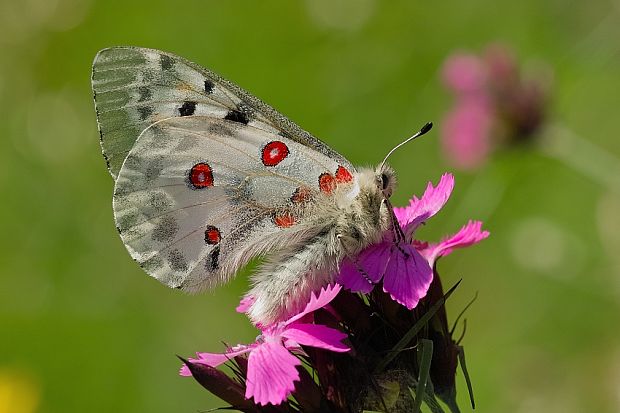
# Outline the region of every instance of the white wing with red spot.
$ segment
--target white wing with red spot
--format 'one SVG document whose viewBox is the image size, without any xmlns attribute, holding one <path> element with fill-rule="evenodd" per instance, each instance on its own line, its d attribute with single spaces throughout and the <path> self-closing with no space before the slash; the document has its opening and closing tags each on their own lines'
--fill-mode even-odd
<svg viewBox="0 0 620 413">
<path fill-rule="evenodd" d="M 157 50 L 131 47 L 116 47 L 102 50 L 98 53 L 93 64 L 92 83 L 103 152 L 111 174 L 116 178 L 124 160 L 142 131 L 157 121 L 171 117 L 198 115 L 218 119 L 224 118 L 268 132 L 278 133 L 334 160 L 353 172 L 353 168 L 345 158 L 279 113 L 271 107 L 233 83 L 202 67 L 177 56 Z"/>
<path fill-rule="evenodd" d="M 273 109 L 234 84 L 203 68 L 177 56 L 151 49 L 121 47 L 102 50 L 94 60 L 92 80 L 102 147 L 111 175 L 115 177 L 114 210 L 118 230 L 130 253 L 149 274 L 170 286 L 192 291 L 199 290 L 226 280 L 252 257 L 286 245 L 302 230 L 306 211 L 321 197 L 329 199 L 329 193 L 338 182 L 350 182 L 355 171 L 347 160 Z"/>
<path fill-rule="evenodd" d="M 311 208 L 313 200 L 329 198 L 319 177 L 330 176 L 335 181 L 342 176 L 343 166 L 334 160 L 297 142 L 267 131 L 233 121 L 203 116 L 190 116 L 165 119 L 148 127 L 136 141 L 118 174 L 114 197 L 114 212 L 120 234 L 130 253 L 148 273 L 168 285 L 190 291 L 197 291 L 225 281 L 252 257 L 288 243 L 303 227 L 307 208 Z"/>
</svg>

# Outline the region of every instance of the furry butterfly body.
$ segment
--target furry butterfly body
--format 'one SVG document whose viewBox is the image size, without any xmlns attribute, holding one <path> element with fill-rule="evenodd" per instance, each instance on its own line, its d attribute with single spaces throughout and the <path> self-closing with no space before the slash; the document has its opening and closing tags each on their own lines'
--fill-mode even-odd
<svg viewBox="0 0 620 413">
<path fill-rule="evenodd" d="M 390 229 L 397 232 L 388 199 L 395 184 L 393 171 L 383 164 L 375 170 L 366 168 L 356 169 L 342 156 L 246 91 L 203 68 L 174 55 L 150 49 L 121 47 L 101 50 L 94 61 L 92 81 L 103 153 L 115 182 L 113 202 L 115 221 L 121 237 L 131 255 L 147 273 L 171 287 L 193 292 L 211 288 L 228 280 L 254 256 L 267 257 L 252 279 L 250 315 L 255 322 L 269 324 L 297 311 L 313 291 L 332 281 L 343 259 L 353 257 L 366 246 L 380 241 Z"/>
</svg>

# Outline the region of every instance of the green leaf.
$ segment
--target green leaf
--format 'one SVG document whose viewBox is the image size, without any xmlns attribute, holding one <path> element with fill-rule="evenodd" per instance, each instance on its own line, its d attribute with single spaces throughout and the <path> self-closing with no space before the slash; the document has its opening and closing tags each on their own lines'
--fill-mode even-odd
<svg viewBox="0 0 620 413">
<path fill-rule="evenodd" d="M 433 352 L 433 341 L 426 339 L 420 340 L 418 352 L 421 353 L 420 360 L 420 366 L 418 378 L 418 384 L 416 390 L 416 395 L 414 400 L 412 413 L 419 413 L 422 402 L 425 397 L 428 379 L 429 379 L 430 369 Z"/>
<path fill-rule="evenodd" d="M 471 403 L 472 409 L 475 409 L 475 402 L 473 392 L 473 388 L 470 377 L 467 370 L 465 358 L 464 347 L 462 346 L 458 346 L 458 355 L 459 363 L 463 372 L 466 382 Z"/>
<path fill-rule="evenodd" d="M 435 396 L 433 383 L 429 377 L 427 385 L 425 397 L 424 401 L 430 409 L 432 413 L 445 413 L 445 412 L 439 403 Z"/>
</svg>

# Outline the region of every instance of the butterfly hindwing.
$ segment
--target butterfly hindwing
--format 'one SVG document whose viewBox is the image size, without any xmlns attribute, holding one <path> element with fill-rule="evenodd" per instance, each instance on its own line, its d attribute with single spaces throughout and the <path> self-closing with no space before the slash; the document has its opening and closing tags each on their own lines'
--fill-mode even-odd
<svg viewBox="0 0 620 413">
<path fill-rule="evenodd" d="M 141 132 L 153 123 L 171 117 L 201 115 L 248 125 L 268 132 L 278 133 L 332 159 L 353 171 L 352 167 L 346 159 L 263 102 L 239 87 L 214 73 L 180 57 L 156 50 L 130 47 L 115 47 L 100 51 L 94 60 L 92 80 L 103 153 L 107 160 L 110 173 L 116 178 L 125 159 Z"/>
<path fill-rule="evenodd" d="M 118 229 L 130 253 L 148 273 L 168 285 L 190 291 L 197 291 L 225 281 L 253 256 L 267 252 L 277 245 L 285 245 L 287 232 L 304 221 L 304 205 L 326 194 L 320 176 L 335 176 L 343 167 L 337 161 L 281 135 L 234 121 L 207 116 L 192 115 L 161 120 L 146 128 L 136 141 L 119 172 L 115 187 L 114 210 Z"/>
</svg>

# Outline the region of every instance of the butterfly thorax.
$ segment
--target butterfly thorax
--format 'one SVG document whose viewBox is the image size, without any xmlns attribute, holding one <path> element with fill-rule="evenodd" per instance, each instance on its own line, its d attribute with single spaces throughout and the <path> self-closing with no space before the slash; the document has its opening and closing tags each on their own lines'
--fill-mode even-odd
<svg viewBox="0 0 620 413">
<path fill-rule="evenodd" d="M 375 171 L 369 168 L 363 168 L 357 173 L 355 181 L 356 186 L 354 196 L 349 195 L 348 202 L 344 200 L 338 200 L 340 207 L 340 213 L 335 224 L 335 230 L 342 248 L 342 255 L 354 255 L 367 246 L 381 240 L 383 232 L 389 228 L 390 222 L 390 216 L 384 200 L 382 189 L 377 181 L 377 175 Z"/>
</svg>

